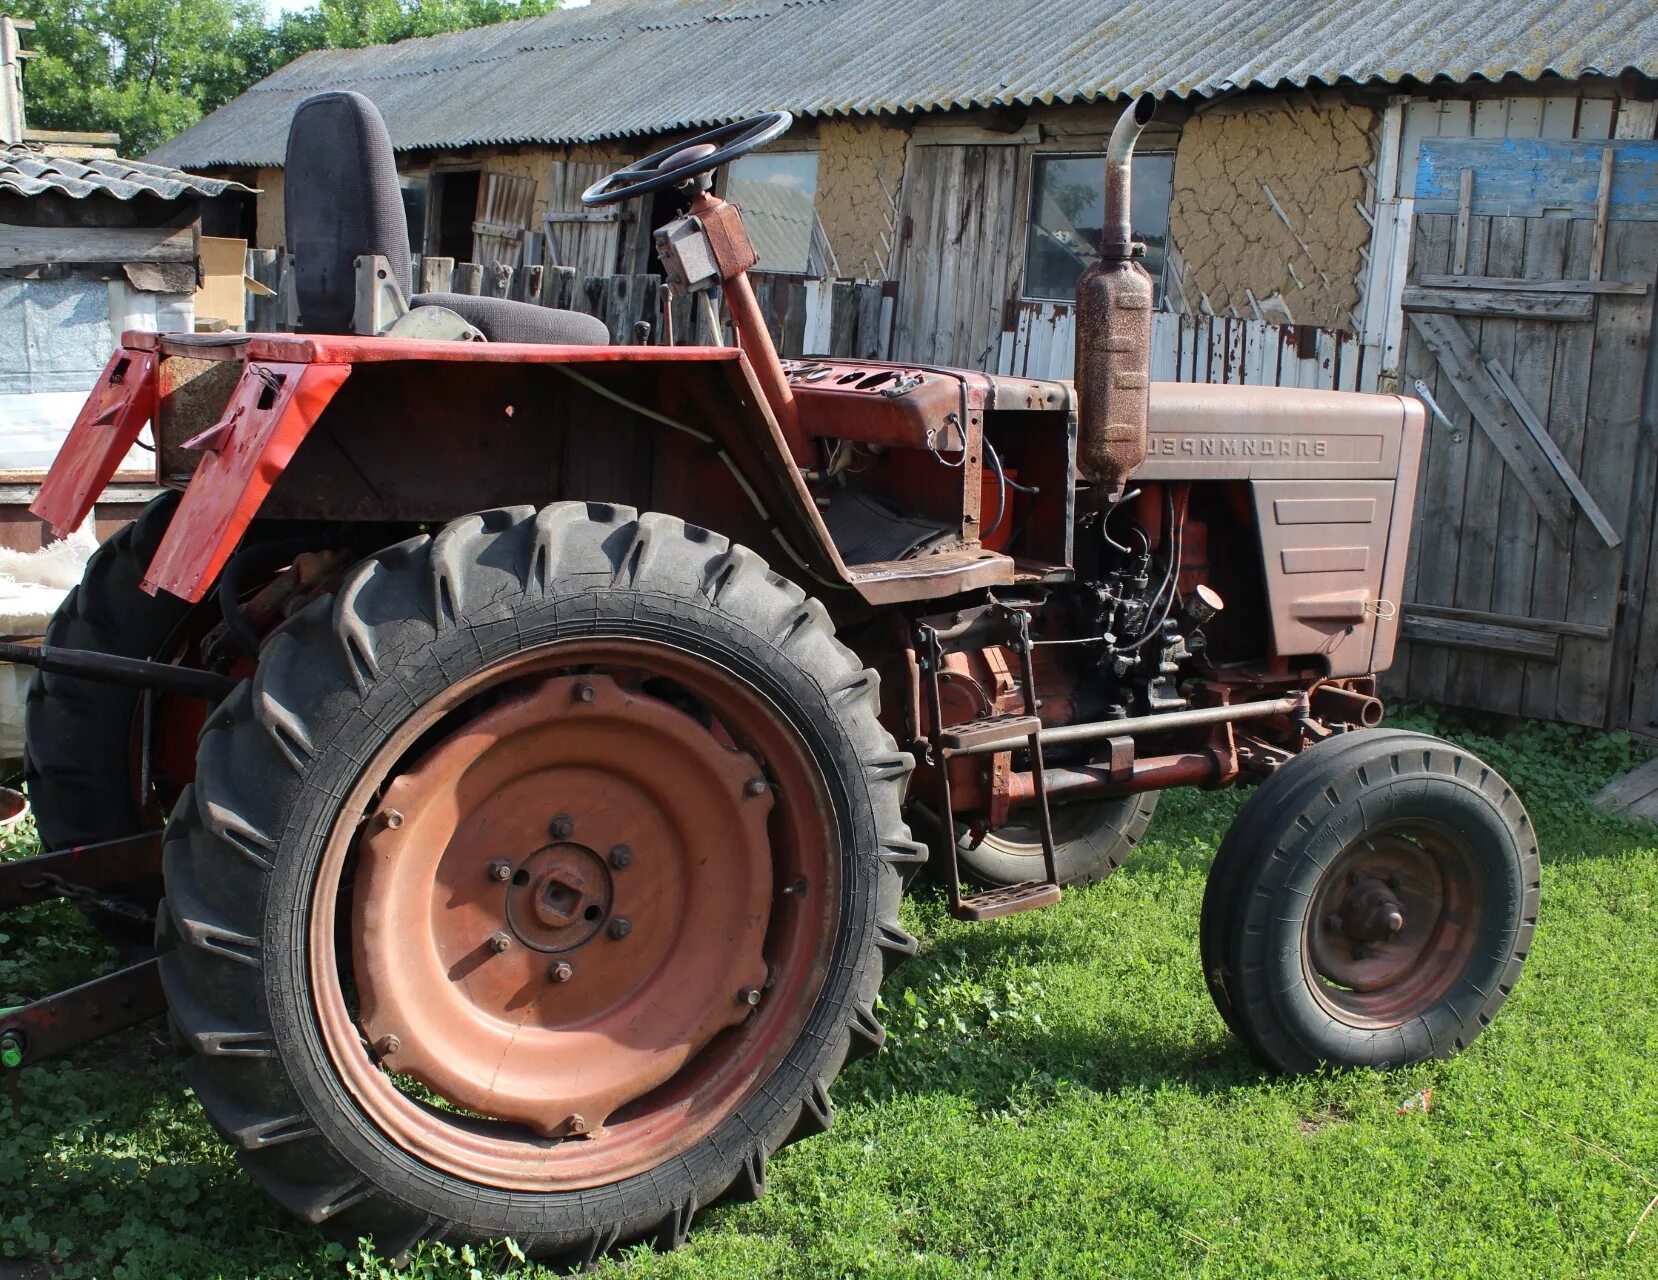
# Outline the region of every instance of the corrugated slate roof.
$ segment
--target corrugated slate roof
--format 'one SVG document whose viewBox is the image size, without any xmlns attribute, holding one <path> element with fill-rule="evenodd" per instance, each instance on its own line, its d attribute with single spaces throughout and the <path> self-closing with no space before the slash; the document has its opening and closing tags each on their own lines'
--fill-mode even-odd
<svg viewBox="0 0 1658 1280">
<path fill-rule="evenodd" d="M 27 146 L 13 144 L 0 153 L 0 192 L 16 192 L 30 197 L 56 190 L 78 199 L 97 193 L 126 201 L 147 193 L 168 201 L 189 194 L 214 197 L 228 190 L 249 191 L 243 184 L 199 176 L 159 164 L 115 158 L 80 160 L 48 155 Z"/>
<path fill-rule="evenodd" d="M 155 160 L 190 165 L 281 164 L 288 120 L 305 95 L 326 88 L 358 88 L 381 107 L 398 150 L 532 142 L 561 143 L 669 131 L 781 108 L 822 115 L 1120 98 L 1144 92 L 1206 96 L 1249 86 L 1559 77 L 1658 70 L 1658 7 L 1650 0 L 1431 0 L 1167 0 L 1113 4 L 1090 0 L 601 0 L 533 19 L 365 49 L 320 51 L 301 57 L 155 151 Z"/>
</svg>

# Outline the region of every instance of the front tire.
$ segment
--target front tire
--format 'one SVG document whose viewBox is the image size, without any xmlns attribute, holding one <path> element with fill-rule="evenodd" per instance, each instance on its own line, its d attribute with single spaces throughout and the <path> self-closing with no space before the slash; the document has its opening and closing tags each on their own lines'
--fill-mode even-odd
<svg viewBox="0 0 1658 1280">
<path fill-rule="evenodd" d="M 1310 748 L 1257 789 L 1223 841 L 1211 870 L 1202 923 L 1206 978 L 1227 1023 L 1270 1065 L 1292 1074 L 1327 1067 L 1396 1067 L 1460 1051 L 1485 1029 L 1518 980 L 1536 924 L 1540 864 L 1534 830 L 1517 795 L 1491 767 L 1450 743 L 1419 734 L 1381 730 L 1345 734 Z"/>
<path fill-rule="evenodd" d="M 292 1212 L 343 1240 L 369 1234 L 386 1255 L 436 1237 L 463 1243 L 510 1235 L 536 1256 L 583 1260 L 640 1236 L 678 1245 L 700 1206 L 761 1193 L 769 1154 L 830 1124 L 829 1087 L 849 1055 L 881 1043 L 873 1002 L 887 965 L 915 948 L 897 922 L 900 866 L 924 858 L 898 814 L 910 762 L 877 722 L 878 682 L 835 638 L 824 611 L 747 550 L 672 518 L 593 503 L 484 512 L 374 555 L 267 641 L 256 675 L 215 712 L 202 738 L 195 787 L 170 824 L 165 853 L 167 900 L 179 946 L 163 960 L 171 1013 L 193 1056 L 186 1071 L 207 1112 L 257 1182 Z M 526 818 L 526 793 L 560 812 Z M 626 1034 L 582 1036 L 606 1017 Z"/>
</svg>

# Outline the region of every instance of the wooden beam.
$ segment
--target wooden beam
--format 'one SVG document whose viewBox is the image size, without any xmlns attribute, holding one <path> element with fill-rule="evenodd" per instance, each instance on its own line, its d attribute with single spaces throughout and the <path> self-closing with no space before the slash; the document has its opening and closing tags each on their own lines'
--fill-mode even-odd
<svg viewBox="0 0 1658 1280">
<path fill-rule="evenodd" d="M 1516 292 L 1610 294 L 1641 296 L 1649 292 L 1650 286 L 1643 282 L 1594 280 L 1548 280 L 1485 276 L 1468 276 L 1424 273 L 1417 282 L 1423 287 L 1439 289 L 1486 289 Z"/>
<path fill-rule="evenodd" d="M 120 135 L 112 132 L 38 129 L 30 127 L 24 130 L 23 141 L 30 142 L 115 147 L 120 144 Z"/>
<path fill-rule="evenodd" d="M 30 267 L 55 264 L 100 263 L 195 262 L 197 255 L 196 230 L 194 225 L 178 228 L 68 227 L 37 227 L 0 224 L 0 268 Z"/>
<path fill-rule="evenodd" d="M 1493 379 L 1466 330 L 1453 317 L 1407 311 L 1411 323 L 1431 351 L 1474 418 L 1535 503 L 1543 521 L 1562 542 L 1570 539 L 1571 495 Z M 1478 512 L 1477 518 L 1492 519 L 1492 512 Z"/>
<path fill-rule="evenodd" d="M 1613 634 L 1611 626 L 1521 616 L 1430 604 L 1410 603 L 1404 606 L 1404 616 L 1419 617 L 1494 625 L 1555 635 L 1576 637 L 1593 640 L 1609 640 Z"/>
<path fill-rule="evenodd" d="M 1602 151 L 1595 208 L 1595 226 L 1589 266 L 1589 279 L 1598 281 L 1602 276 L 1609 216 L 1613 174 L 1616 151 L 1609 147 Z"/>
<path fill-rule="evenodd" d="M 1542 420 L 1506 370 L 1498 363 L 1487 361 L 1486 366 L 1493 379 L 1506 397 L 1537 444 L 1609 548 L 1620 546 L 1622 538 L 1549 435 Z"/>
<path fill-rule="evenodd" d="M 1408 285 L 1402 292 L 1401 304 L 1405 309 L 1422 312 L 1490 318 L 1559 321 L 1588 321 L 1593 317 L 1594 299 L 1590 294 L 1551 293 L 1461 288 L 1439 289 Z"/>
<path fill-rule="evenodd" d="M 1471 168 L 1463 168 L 1460 173 L 1458 206 L 1456 218 L 1452 270 L 1453 274 L 1461 275 L 1466 272 L 1469 244 L 1475 171 Z"/>
<path fill-rule="evenodd" d="M 1401 634 L 1404 639 L 1417 643 L 1498 653 L 1547 662 L 1558 662 L 1561 637 L 1531 630 L 1495 624 L 1463 621 L 1407 613 L 1402 623 Z"/>
</svg>

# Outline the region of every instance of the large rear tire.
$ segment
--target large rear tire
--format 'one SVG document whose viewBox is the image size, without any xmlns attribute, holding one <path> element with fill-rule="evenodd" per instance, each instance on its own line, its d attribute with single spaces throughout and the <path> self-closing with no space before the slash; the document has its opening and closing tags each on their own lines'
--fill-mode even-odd
<svg viewBox="0 0 1658 1280">
<path fill-rule="evenodd" d="M 511 1236 L 535 1256 L 583 1260 L 641 1236 L 678 1245 L 701 1206 L 762 1191 L 767 1158 L 783 1144 L 829 1126 L 828 1088 L 849 1056 L 883 1040 L 873 1007 L 885 968 L 916 945 L 897 924 L 901 867 L 924 859 L 899 815 L 910 760 L 878 724 L 878 678 L 836 640 L 824 610 L 746 550 L 676 519 L 595 503 L 483 512 L 377 554 L 351 571 L 338 594 L 308 606 L 266 642 L 256 676 L 215 711 L 202 738 L 193 793 L 176 810 L 165 844 L 166 903 L 179 946 L 162 961 L 171 1014 L 192 1056 L 186 1071 L 208 1114 L 256 1181 L 290 1211 L 341 1239 L 370 1235 L 388 1256 L 435 1237 L 459 1242 Z"/>
<path fill-rule="evenodd" d="M 1244 807 L 1216 856 L 1204 902 L 1202 929 L 1205 974 L 1218 1007 L 1232 1028 L 1270 1065 L 1292 1074 L 1328 1067 L 1393 1068 L 1460 1051 L 1484 1030 L 1516 984 L 1536 926 L 1540 863 L 1534 830 L 1516 793 L 1492 768 L 1455 745 L 1415 733 L 1380 730 L 1350 733 L 1314 746 L 1266 781 Z"/>
<path fill-rule="evenodd" d="M 44 847 L 50 849 L 123 837 L 161 824 L 138 791 L 131 749 L 140 692 L 131 687 L 37 671 L 29 684 L 25 730 L 25 776 L 32 808 Z M 177 506 L 178 495 L 170 491 L 151 501 L 134 521 L 105 541 L 89 558 L 81 583 L 72 589 L 50 621 L 44 640 L 49 645 L 142 659 L 156 658 L 191 606 L 172 595 L 142 592 L 140 582 Z"/>
</svg>

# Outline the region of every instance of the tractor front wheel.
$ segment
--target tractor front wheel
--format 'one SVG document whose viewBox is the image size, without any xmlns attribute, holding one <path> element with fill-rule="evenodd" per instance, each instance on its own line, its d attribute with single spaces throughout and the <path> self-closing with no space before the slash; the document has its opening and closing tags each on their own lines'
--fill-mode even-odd
<svg viewBox="0 0 1658 1280">
<path fill-rule="evenodd" d="M 1212 864 L 1203 910 L 1202 938 L 1206 976 L 1222 1015 L 1265 1061 L 1285 1072 L 1304 1072 L 1323 1067 L 1397 1067 L 1459 1051 L 1484 1030 L 1517 982 L 1536 924 L 1540 865 L 1534 830 L 1516 793 L 1490 766 L 1453 744 L 1419 734 L 1377 729 L 1342 735 L 1311 747 L 1267 780 L 1243 808 Z"/>
<path fill-rule="evenodd" d="M 595 503 L 483 512 L 373 556 L 266 642 L 256 675 L 215 712 L 203 736 L 193 792 L 174 814 L 165 845 L 166 900 L 179 946 L 164 959 L 164 982 L 198 1096 L 253 1178 L 287 1208 L 338 1237 L 372 1236 L 386 1255 L 435 1237 L 461 1242 L 511 1236 L 536 1255 L 581 1260 L 640 1236 L 680 1243 L 700 1206 L 762 1191 L 767 1158 L 784 1143 L 829 1125 L 828 1087 L 850 1054 L 881 1042 L 874 1003 L 887 963 L 914 948 L 896 921 L 900 864 L 922 859 L 898 812 L 909 761 L 877 722 L 878 683 L 835 638 L 824 611 L 750 552 L 675 519 Z"/>
</svg>

